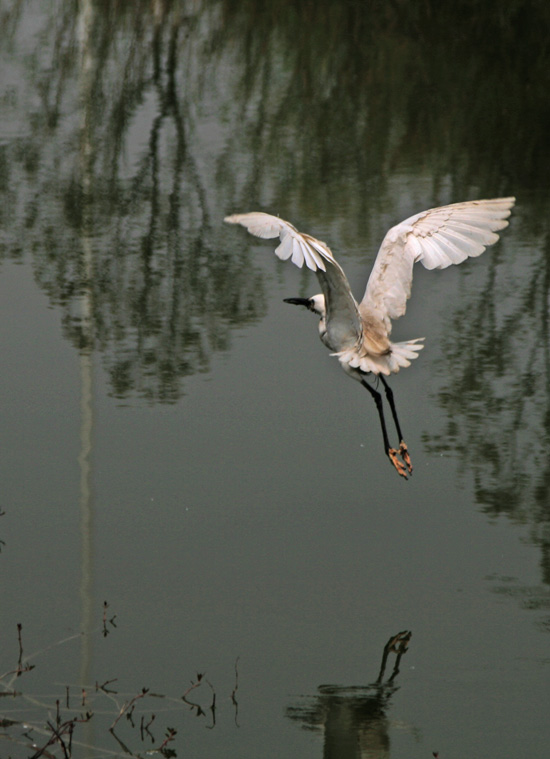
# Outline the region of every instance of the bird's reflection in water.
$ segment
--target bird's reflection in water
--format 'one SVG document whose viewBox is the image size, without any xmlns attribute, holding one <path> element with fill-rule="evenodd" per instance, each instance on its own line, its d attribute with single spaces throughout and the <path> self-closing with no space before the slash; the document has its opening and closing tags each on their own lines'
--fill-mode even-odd
<svg viewBox="0 0 550 759">
<path fill-rule="evenodd" d="M 395 681 L 402 656 L 406 653 L 412 632 L 403 630 L 389 639 L 384 648 L 379 674 L 375 682 L 366 686 L 349 686 L 327 685 L 319 686 L 317 695 L 302 697 L 301 703 L 287 707 L 287 717 L 301 724 L 305 730 L 323 730 L 324 738 L 323 759 L 386 759 L 390 757 L 389 722 L 387 715 L 391 700 L 398 687 Z M 389 654 L 396 654 L 393 670 L 388 678 L 384 680 Z"/>
</svg>

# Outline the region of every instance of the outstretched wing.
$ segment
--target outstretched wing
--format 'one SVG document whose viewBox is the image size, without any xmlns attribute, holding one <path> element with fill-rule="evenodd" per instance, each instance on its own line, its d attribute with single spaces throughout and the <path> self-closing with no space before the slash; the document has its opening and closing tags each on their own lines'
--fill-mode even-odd
<svg viewBox="0 0 550 759">
<path fill-rule="evenodd" d="M 243 225 L 251 234 L 264 239 L 280 237 L 281 242 L 274 252 L 282 260 L 291 259 L 294 264 L 301 268 L 305 262 L 306 266 L 313 271 L 326 271 L 326 261 L 336 263 L 330 250 L 326 244 L 308 235 L 298 232 L 293 225 L 277 217 L 261 212 L 253 212 L 244 214 L 237 214 L 225 217 L 224 222 Z"/>
<path fill-rule="evenodd" d="M 306 266 L 317 274 L 325 298 L 327 335 L 329 341 L 340 349 L 349 344 L 354 344 L 361 335 L 360 317 L 346 275 L 326 244 L 304 233 L 300 233 L 293 225 L 277 217 L 261 212 L 253 212 L 244 214 L 237 214 L 226 217 L 225 222 L 242 225 L 252 234 L 262 238 L 280 238 L 281 242 L 274 252 L 282 260 L 290 259 L 294 264 L 301 268 L 305 262 Z"/>
<path fill-rule="evenodd" d="M 459 264 L 467 258 L 478 256 L 490 245 L 500 239 L 496 231 L 506 228 L 515 197 L 494 199 L 464 202 L 428 210 L 411 217 L 390 229 L 383 240 L 370 276 L 362 303 L 375 311 L 384 321 L 389 334 L 391 328 L 390 319 L 396 319 L 405 313 L 407 300 L 410 296 L 414 263 L 419 261 L 428 269 L 442 269 L 452 264 Z"/>
</svg>

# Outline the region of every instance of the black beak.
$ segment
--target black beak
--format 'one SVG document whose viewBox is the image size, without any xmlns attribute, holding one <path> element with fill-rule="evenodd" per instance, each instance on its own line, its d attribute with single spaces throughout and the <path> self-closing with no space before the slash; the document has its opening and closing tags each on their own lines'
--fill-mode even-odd
<svg viewBox="0 0 550 759">
<path fill-rule="evenodd" d="M 308 298 L 288 298 L 283 300 L 285 303 L 289 303 L 295 305 L 299 305 L 304 306 L 309 309 L 310 303 L 310 299 Z"/>
</svg>

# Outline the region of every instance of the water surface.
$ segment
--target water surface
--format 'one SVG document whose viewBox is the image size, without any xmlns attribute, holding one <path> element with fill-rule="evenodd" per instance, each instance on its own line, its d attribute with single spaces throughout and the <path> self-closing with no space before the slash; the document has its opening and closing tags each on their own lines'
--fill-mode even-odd
<svg viewBox="0 0 550 759">
<path fill-rule="evenodd" d="M 28 757 L 73 716 L 94 712 L 89 722 L 74 724 L 73 756 L 104 757 L 159 751 L 197 757 L 381 757 L 548 756 L 550 411 L 548 194 L 548 10 L 535 2 L 520 20 L 496 2 L 437 12 L 324 2 L 93 3 L 78 3 L 5 2 L 2 9 L 0 155 L 2 197 L 0 246 L 2 482 L 0 529 L 2 672 L 17 669 L 21 623 L 22 663 L 36 668 L 1 680 L 3 688 L 23 695 L 2 699 L 2 755 Z M 426 348 L 412 367 L 391 381 L 416 471 L 409 482 L 401 481 L 384 458 L 374 406 L 362 387 L 348 381 L 317 339 L 315 318 L 281 302 L 318 291 L 313 276 L 275 260 L 272 245 L 221 223 L 227 213 L 258 209 L 278 214 L 331 245 L 359 298 L 381 239 L 391 225 L 423 209 L 448 202 L 512 194 L 519 199 L 509 227 L 483 257 L 446 272 L 417 271 L 407 317 L 394 325 L 397 340 L 426 335 Z M 413 633 L 394 678 L 394 654 L 377 683 L 384 644 L 405 629 Z M 64 756 L 59 742 L 47 751 Z"/>
</svg>

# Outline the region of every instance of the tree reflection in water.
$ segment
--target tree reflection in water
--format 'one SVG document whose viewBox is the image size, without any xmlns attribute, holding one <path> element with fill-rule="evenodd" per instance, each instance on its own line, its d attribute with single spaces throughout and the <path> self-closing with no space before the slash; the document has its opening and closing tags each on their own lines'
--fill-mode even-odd
<svg viewBox="0 0 550 759">
<path fill-rule="evenodd" d="M 395 219 L 401 218 L 400 198 L 389 196 L 388 181 L 400 170 L 431 178 L 435 206 L 445 185 L 452 199 L 492 194 L 545 183 L 549 154 L 550 108 L 545 94 L 549 51 L 536 40 L 542 38 L 549 11 L 544 3 L 532 1 L 530 14 L 493 2 L 438 8 L 399 3 L 368 7 L 353 3 L 277 1 L 270 3 L 224 1 L 173 3 L 167 0 L 99 3 L 89 0 L 78 5 L 56 2 L 37 10 L 32 4 L 8 3 L 3 13 L 4 49 L 10 55 L 22 48 L 8 102 L 17 121 L 28 127 L 3 149 L 4 207 L 10 222 L 2 254 L 14 257 L 32 249 L 37 281 L 65 311 L 64 331 L 77 346 L 82 342 L 77 303 L 83 286 L 81 239 L 85 205 L 94 259 L 93 298 L 96 348 L 102 350 L 116 396 L 138 393 L 154 400 L 175 400 L 181 390 L 180 377 L 208 368 L 211 353 L 227 348 L 232 327 L 262 317 L 263 277 L 243 250 L 227 248 L 219 222 L 226 212 L 253 199 L 281 213 L 291 206 L 293 218 L 321 219 L 341 226 L 343 242 L 351 216 L 366 241 L 370 216 L 384 205 Z M 90 135 L 86 203 L 81 159 L 83 122 Z M 89 85 L 83 91 L 80 58 L 85 52 Z M 536 59 L 525 54 L 525 39 L 540 53 Z M 522 23 L 522 40 L 513 30 Z"/>
<path fill-rule="evenodd" d="M 227 349 L 233 329 L 262 317 L 266 307 L 262 266 L 241 246 L 229 249 L 220 220 L 236 208 L 258 207 L 308 223 L 355 254 L 376 248 L 378 231 L 418 208 L 474 197 L 517 194 L 519 218 L 513 222 L 523 248 L 512 250 L 512 241 L 493 252 L 487 285 L 464 298 L 464 304 L 448 322 L 446 344 L 450 373 L 438 396 L 449 417 L 446 429 L 426 441 L 431 450 L 455 450 L 476 478 L 476 498 L 489 513 L 533 520 L 534 539 L 542 545 L 545 579 L 550 580 L 548 441 L 550 424 L 548 336 L 548 210 L 547 169 L 550 162 L 549 5 L 541 0 L 518 4 L 462 1 L 442 7 L 431 2 L 373 4 L 276 0 L 268 4 L 250 0 L 104 2 L 58 3 L 43 5 L 14 2 L 3 4 L 1 47 L 6 65 L 1 161 L 3 233 L 0 256 L 18 259 L 30 250 L 37 281 L 63 313 L 64 334 L 80 349 L 91 341 L 102 356 L 116 397 L 138 395 L 153 401 L 175 401 L 181 393 L 183 377 L 208 369 L 212 354 Z M 82 317 L 82 298 L 90 305 L 87 323 Z"/>
<path fill-rule="evenodd" d="M 550 238 L 548 229 L 533 246 L 523 246 L 515 256 L 511 250 L 488 252 L 491 260 L 486 279 L 477 292 L 470 291 L 461 295 L 461 308 L 454 313 L 444 340 L 445 382 L 438 392 L 438 401 L 447 412 L 444 431 L 425 439 L 429 450 L 458 452 L 463 470 L 473 471 L 476 500 L 487 514 L 494 516 L 505 514 L 518 523 L 532 521 L 532 540 L 542 548 L 541 568 L 544 582 L 550 583 L 550 463 L 548 455 L 550 444 L 550 341 L 548 304 L 550 296 Z"/>
</svg>

